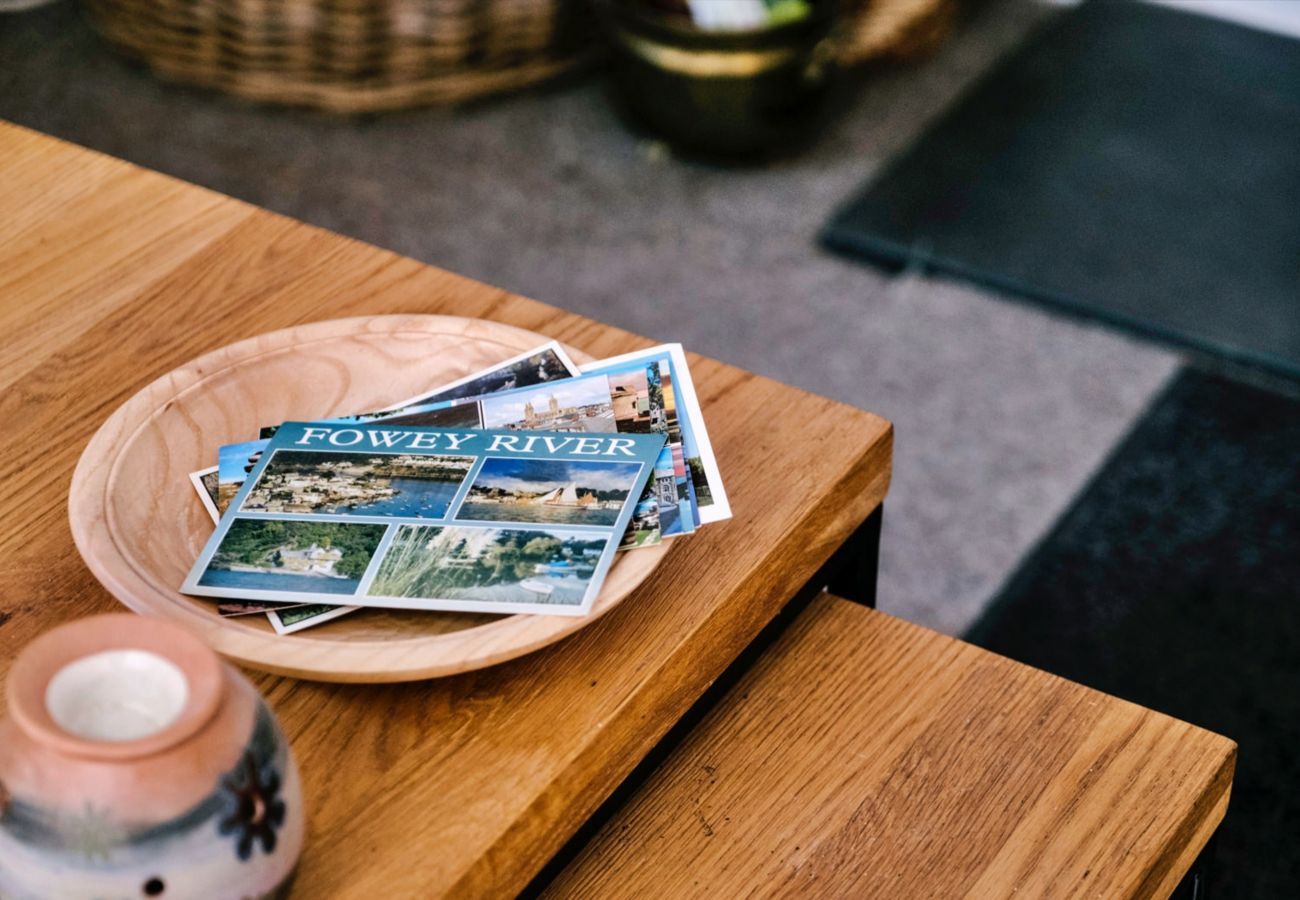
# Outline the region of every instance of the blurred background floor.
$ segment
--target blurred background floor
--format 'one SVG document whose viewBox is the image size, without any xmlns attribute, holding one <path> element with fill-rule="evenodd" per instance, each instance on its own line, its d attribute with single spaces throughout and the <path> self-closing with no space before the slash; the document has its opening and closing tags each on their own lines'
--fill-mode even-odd
<svg viewBox="0 0 1300 900">
<path fill-rule="evenodd" d="M 833 209 L 1044 16 L 1055 11 L 1029 0 L 994 0 L 974 6 L 952 39 L 928 62 L 863 75 L 843 116 L 805 154 L 756 167 L 729 169 L 674 158 L 663 146 L 632 134 L 613 112 L 598 78 L 452 111 L 417 111 L 355 121 L 269 108 L 163 84 L 104 49 L 71 3 L 0 18 L 0 117 L 482 280 L 703 353 L 888 416 L 898 427 L 894 482 L 887 505 L 879 601 L 884 610 L 958 634 L 976 618 L 1025 553 L 1048 529 L 1176 369 L 1178 357 L 1170 352 L 958 284 L 908 273 L 894 276 L 830 256 L 814 246 L 815 235 Z"/>
</svg>

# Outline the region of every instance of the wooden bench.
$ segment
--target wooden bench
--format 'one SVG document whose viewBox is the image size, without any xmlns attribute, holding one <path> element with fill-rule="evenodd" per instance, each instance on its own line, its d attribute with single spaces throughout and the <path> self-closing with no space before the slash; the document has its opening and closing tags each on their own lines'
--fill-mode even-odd
<svg viewBox="0 0 1300 900">
<path fill-rule="evenodd" d="M 1227 806 L 1237 748 L 1229 739 L 823 593 L 633 794 L 548 887 L 547 896 L 636 897 L 847 896 L 860 898 L 1058 896 L 1123 897 L 1167 896 L 1177 885 L 1219 823 Z"/>
</svg>

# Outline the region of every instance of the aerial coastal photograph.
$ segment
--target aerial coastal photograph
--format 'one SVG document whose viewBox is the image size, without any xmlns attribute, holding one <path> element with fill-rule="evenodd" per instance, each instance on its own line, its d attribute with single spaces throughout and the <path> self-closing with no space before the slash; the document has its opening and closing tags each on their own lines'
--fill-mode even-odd
<svg viewBox="0 0 1300 900">
<path fill-rule="evenodd" d="M 615 524 L 641 469 L 637 463 L 586 462 L 500 458 L 488 458 L 484 462 L 455 518 L 465 520 L 526 522 L 557 524 L 611 526 Z"/>
<path fill-rule="evenodd" d="M 277 450 L 240 506 L 241 512 L 249 512 L 443 518 L 473 462 L 469 457 L 456 456 Z"/>
<path fill-rule="evenodd" d="M 581 605 L 609 536 L 550 528 L 511 528 L 401 525 L 397 531 L 368 590 L 369 596 L 443 599 L 509 603 L 539 603 L 577 606 Z"/>
<path fill-rule="evenodd" d="M 233 522 L 199 581 L 200 585 L 235 589 L 350 594 L 355 591 L 385 531 L 385 525 L 326 521 L 320 522 L 282 521 L 240 518 Z"/>
</svg>

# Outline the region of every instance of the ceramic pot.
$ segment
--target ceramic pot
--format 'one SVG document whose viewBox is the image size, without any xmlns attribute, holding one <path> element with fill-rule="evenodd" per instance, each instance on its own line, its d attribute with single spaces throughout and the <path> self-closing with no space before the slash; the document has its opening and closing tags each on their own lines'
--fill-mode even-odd
<svg viewBox="0 0 1300 900">
<path fill-rule="evenodd" d="M 0 898 L 259 898 L 285 895 L 303 842 L 304 816 L 299 778 L 292 754 L 271 712 L 252 685 L 197 638 L 169 623 L 128 614 L 110 614 L 76 621 L 49 631 L 20 652 L 7 681 L 8 718 L 0 722 Z"/>
</svg>

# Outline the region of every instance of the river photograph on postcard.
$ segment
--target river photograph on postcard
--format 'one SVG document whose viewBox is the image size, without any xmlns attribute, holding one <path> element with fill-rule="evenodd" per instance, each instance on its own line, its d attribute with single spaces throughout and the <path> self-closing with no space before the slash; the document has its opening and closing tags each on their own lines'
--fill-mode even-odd
<svg viewBox="0 0 1300 900">
<path fill-rule="evenodd" d="M 544 460 L 490 457 L 485 460 L 456 515 L 459 520 L 520 522 L 571 525 L 612 526 L 616 523 L 641 470 L 640 463 L 628 463 Z"/>
<path fill-rule="evenodd" d="M 463 456 L 277 450 L 242 502 L 240 512 L 374 516 L 443 519 L 474 459 Z"/>
<path fill-rule="evenodd" d="M 386 529 L 386 525 L 338 522 L 283 521 L 240 518 L 232 523 L 198 582 L 202 586 L 236 589 L 339 594 L 354 594 Z"/>
<path fill-rule="evenodd" d="M 546 604 L 580 607 L 610 536 L 548 528 L 511 528 L 401 525 L 398 529 L 367 592 L 369 596 L 477 601 L 498 604 Z"/>
</svg>

